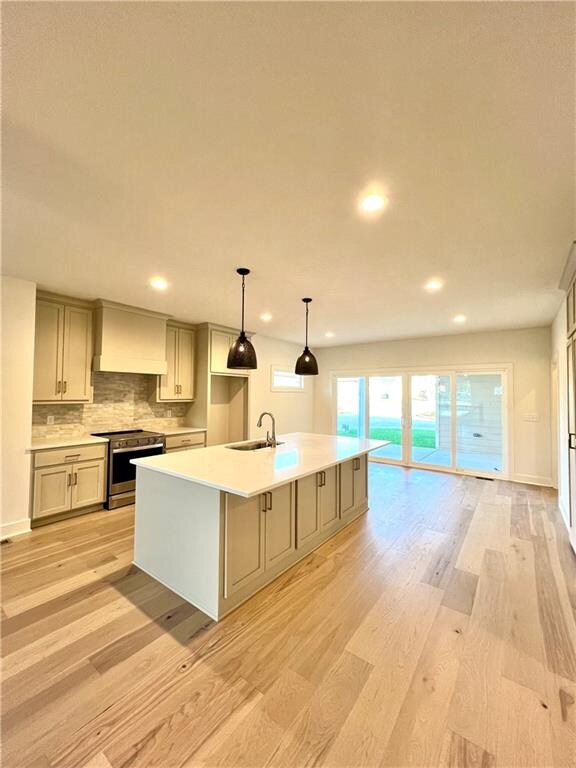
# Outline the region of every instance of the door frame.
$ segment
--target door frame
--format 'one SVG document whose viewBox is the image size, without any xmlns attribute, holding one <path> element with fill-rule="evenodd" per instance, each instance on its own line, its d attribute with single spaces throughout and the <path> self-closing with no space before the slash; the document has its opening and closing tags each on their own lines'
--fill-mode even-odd
<svg viewBox="0 0 576 768">
<path fill-rule="evenodd" d="M 513 390 L 513 363 L 496 363 L 494 364 L 457 364 L 446 366 L 414 366 L 360 369 L 343 369 L 330 371 L 331 413 L 331 432 L 336 435 L 337 423 L 337 378 L 365 377 L 365 396 L 364 421 L 365 435 L 369 435 L 369 376 L 403 376 L 403 405 L 402 461 L 369 455 L 369 461 L 376 463 L 390 464 L 471 476 L 508 480 L 513 472 L 514 464 L 513 442 L 511 430 L 514 419 Z M 500 473 L 477 470 L 461 469 L 455 466 L 456 460 L 456 375 L 470 373 L 502 374 L 503 393 L 502 398 L 503 410 L 502 449 L 503 465 Z M 449 375 L 451 380 L 451 416 L 452 466 L 448 467 L 413 462 L 411 452 L 411 375 Z"/>
</svg>

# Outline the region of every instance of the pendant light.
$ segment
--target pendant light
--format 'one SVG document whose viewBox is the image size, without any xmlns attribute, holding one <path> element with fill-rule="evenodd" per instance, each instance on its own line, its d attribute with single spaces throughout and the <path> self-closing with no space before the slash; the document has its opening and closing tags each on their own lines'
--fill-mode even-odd
<svg viewBox="0 0 576 768">
<path fill-rule="evenodd" d="M 227 367 L 231 369 L 257 369 L 257 359 L 255 350 L 252 344 L 245 334 L 244 327 L 245 287 L 245 276 L 249 274 L 250 270 L 246 268 L 239 268 L 235 271 L 242 277 L 242 301 L 241 332 L 239 336 L 229 349 L 227 361 Z"/>
<path fill-rule="evenodd" d="M 308 325 L 309 305 L 312 301 L 311 297 L 302 299 L 306 306 L 306 331 L 305 346 L 303 352 L 297 360 L 295 367 L 295 373 L 298 375 L 318 375 L 318 367 L 317 360 L 308 347 Z"/>
</svg>

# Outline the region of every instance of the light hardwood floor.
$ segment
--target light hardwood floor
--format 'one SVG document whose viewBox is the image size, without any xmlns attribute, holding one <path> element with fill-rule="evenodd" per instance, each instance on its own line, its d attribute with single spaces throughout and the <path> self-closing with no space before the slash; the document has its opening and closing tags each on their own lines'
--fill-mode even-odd
<svg viewBox="0 0 576 768">
<path fill-rule="evenodd" d="M 101 768 L 255 766 L 426 766 L 489 768 L 493 766 L 576 766 L 576 559 L 568 545 L 552 490 L 380 465 L 370 465 L 370 511 L 217 625 L 131 565 L 133 508 L 97 514 L 41 528 L 2 546 L 3 628 L 3 768 Z"/>
</svg>

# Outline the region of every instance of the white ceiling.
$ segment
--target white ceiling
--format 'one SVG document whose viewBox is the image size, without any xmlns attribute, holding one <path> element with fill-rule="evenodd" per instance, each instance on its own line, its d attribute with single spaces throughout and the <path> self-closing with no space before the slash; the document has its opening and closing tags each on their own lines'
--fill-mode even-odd
<svg viewBox="0 0 576 768">
<path fill-rule="evenodd" d="M 4 221 L 3 272 L 36 281 L 43 287 L 84 297 L 101 297 L 172 313 L 182 319 L 239 324 L 239 285 L 234 268 L 246 265 L 253 270 L 247 286 L 249 328 L 288 340 L 302 340 L 304 295 L 312 296 L 311 334 L 314 345 L 550 323 L 559 303 L 558 282 L 574 233 L 574 3 L 4 3 Z M 379 220 L 362 220 L 354 207 L 361 189 L 378 181 L 389 194 L 389 207 Z M 426 295 L 421 286 L 431 276 L 443 277 L 446 288 L 436 295 Z M 152 274 L 163 274 L 172 286 L 157 295 L 146 283 Z M 456 312 L 468 315 L 463 327 L 450 322 Z M 266 310 L 274 320 L 265 326 L 258 318 Z"/>
</svg>

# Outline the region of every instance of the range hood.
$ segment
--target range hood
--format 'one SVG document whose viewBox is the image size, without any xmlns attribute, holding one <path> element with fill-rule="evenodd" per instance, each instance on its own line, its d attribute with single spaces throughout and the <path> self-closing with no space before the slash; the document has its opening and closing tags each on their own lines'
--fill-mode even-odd
<svg viewBox="0 0 576 768">
<path fill-rule="evenodd" d="M 170 316 L 139 308 L 98 299 L 95 303 L 95 325 L 93 371 L 99 371 L 150 374 L 167 374 L 166 347 L 166 323 Z"/>
</svg>

